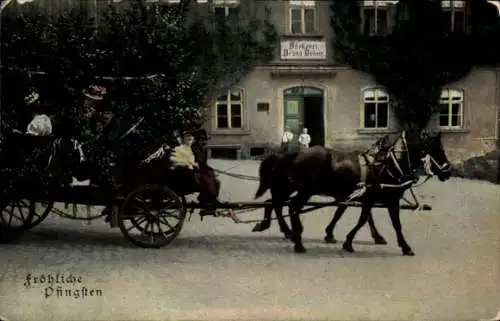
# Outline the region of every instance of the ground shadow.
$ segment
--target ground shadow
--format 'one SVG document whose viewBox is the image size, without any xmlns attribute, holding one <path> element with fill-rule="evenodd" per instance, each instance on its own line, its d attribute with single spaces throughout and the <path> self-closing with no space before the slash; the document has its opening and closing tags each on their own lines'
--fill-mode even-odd
<svg viewBox="0 0 500 321">
<path fill-rule="evenodd" d="M 157 251 L 164 251 L 184 249 L 193 249 L 217 253 L 222 252 L 234 252 L 263 253 L 271 255 L 282 254 L 293 254 L 293 244 L 281 236 L 271 236 L 257 233 L 249 236 L 231 235 L 208 235 L 199 236 L 181 235 L 172 243 Z M 0 245 L 2 247 L 25 245 L 35 246 L 39 248 L 65 248 L 68 244 L 99 248 L 105 248 L 111 246 L 115 246 L 142 251 L 146 250 L 137 247 L 125 240 L 119 231 L 92 231 L 87 229 L 81 230 L 53 227 L 47 227 L 42 229 L 29 231 L 11 244 Z M 303 241 L 308 251 L 303 256 L 314 256 L 355 257 L 359 258 L 374 257 L 391 257 L 400 256 L 399 249 L 388 248 L 383 246 L 372 246 L 368 249 L 360 248 L 356 253 L 347 253 L 341 249 L 343 240 L 338 240 L 338 244 L 327 244 L 320 238 L 304 238 Z M 354 241 L 354 246 L 374 245 L 371 241 Z"/>
</svg>

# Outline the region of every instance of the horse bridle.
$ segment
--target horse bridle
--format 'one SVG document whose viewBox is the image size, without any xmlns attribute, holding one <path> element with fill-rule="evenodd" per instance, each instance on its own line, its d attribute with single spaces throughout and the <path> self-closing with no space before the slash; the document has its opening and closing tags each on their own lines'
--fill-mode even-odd
<svg viewBox="0 0 500 321">
<path fill-rule="evenodd" d="M 398 172 L 399 173 L 395 174 L 390 169 L 385 162 L 380 170 L 379 174 L 381 174 L 384 169 L 392 178 L 396 179 L 400 179 L 406 176 L 401 166 L 396 153 L 406 153 L 406 159 L 408 164 L 408 169 L 412 169 L 411 162 L 409 153 L 408 144 L 406 138 L 406 132 L 403 130 L 399 138 L 401 140 L 401 144 L 403 145 L 402 149 L 396 150 L 395 148 L 396 142 L 391 146 L 385 157 L 386 161 L 388 158 L 392 163 Z"/>
<path fill-rule="evenodd" d="M 398 178 L 404 178 L 405 174 L 401 167 L 397 157 L 396 153 L 402 152 L 406 152 L 406 159 L 408 163 L 408 167 L 410 170 L 412 169 L 408 145 L 406 138 L 405 131 L 403 131 L 400 137 L 403 148 L 402 150 L 396 150 L 393 143 L 386 157 L 390 159 L 397 170 L 400 177 Z M 435 174 L 432 170 L 432 163 L 442 172 L 448 172 L 452 170 L 448 162 L 440 165 L 430 153 L 426 151 L 425 156 L 421 160 L 423 163 L 424 169 L 428 177 L 434 176 Z M 397 177 L 385 164 L 381 171 L 385 168 L 387 172 L 392 178 L 397 179 Z"/>
</svg>

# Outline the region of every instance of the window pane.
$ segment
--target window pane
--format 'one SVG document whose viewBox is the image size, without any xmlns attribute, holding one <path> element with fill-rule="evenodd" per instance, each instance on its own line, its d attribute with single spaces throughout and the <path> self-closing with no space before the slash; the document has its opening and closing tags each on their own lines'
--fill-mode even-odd
<svg viewBox="0 0 500 321">
<path fill-rule="evenodd" d="M 443 12 L 443 26 L 445 31 L 452 31 L 452 15 L 451 11 L 447 10 Z"/>
<path fill-rule="evenodd" d="M 369 35 L 373 33 L 375 29 L 375 10 L 373 9 L 363 9 L 363 24 L 364 22 L 363 29 L 363 33 L 367 35 Z"/>
<path fill-rule="evenodd" d="M 231 127 L 234 128 L 242 128 L 242 123 L 241 118 L 240 116 L 236 116 L 232 115 L 231 118 Z"/>
<path fill-rule="evenodd" d="M 215 7 L 214 11 L 216 18 L 220 20 L 225 19 L 226 14 L 225 7 Z"/>
<path fill-rule="evenodd" d="M 364 127 L 369 128 L 375 128 L 376 126 L 376 104 L 374 103 L 365 103 L 365 108 L 364 123 Z"/>
<path fill-rule="evenodd" d="M 449 113 L 449 104 L 446 102 L 441 102 L 439 106 L 439 113 L 443 115 L 448 115 Z"/>
<path fill-rule="evenodd" d="M 301 30 L 301 10 L 298 8 L 293 8 L 291 11 L 291 32 L 295 34 L 303 32 Z"/>
<path fill-rule="evenodd" d="M 231 101 L 241 101 L 241 91 L 231 91 Z"/>
<path fill-rule="evenodd" d="M 459 10 L 454 12 L 454 22 L 453 31 L 456 32 L 464 32 L 465 30 L 465 12 L 461 10 Z"/>
<path fill-rule="evenodd" d="M 378 9 L 377 12 L 377 31 L 376 29 L 377 34 L 382 35 L 383 35 L 387 34 L 388 28 L 388 12 L 389 11 L 385 10 Z"/>
<path fill-rule="evenodd" d="M 449 126 L 448 123 L 448 115 L 440 114 L 439 121 L 439 125 L 442 126 Z"/>
<path fill-rule="evenodd" d="M 304 21 L 305 27 L 305 33 L 314 33 L 315 31 L 315 13 L 314 9 L 305 9 L 304 12 L 304 17 L 305 23 Z"/>
<path fill-rule="evenodd" d="M 228 15 L 232 17 L 236 17 L 238 13 L 238 7 L 229 7 L 228 10 Z"/>
<path fill-rule="evenodd" d="M 228 128 L 228 118 L 226 117 L 217 117 L 217 128 Z"/>
<path fill-rule="evenodd" d="M 227 117 L 228 115 L 228 111 L 227 104 L 218 104 L 217 107 L 217 115 L 218 117 L 222 116 Z"/>
<path fill-rule="evenodd" d="M 460 116 L 458 115 L 452 115 L 451 118 L 451 126 L 459 126 L 460 124 L 459 119 L 460 121 Z"/>
<path fill-rule="evenodd" d="M 387 127 L 388 123 L 388 104 L 386 103 L 379 103 L 377 106 L 377 127 Z"/>
<path fill-rule="evenodd" d="M 451 113 L 455 115 L 461 114 L 461 104 L 455 103 L 454 102 L 451 106 Z"/>
<path fill-rule="evenodd" d="M 227 101 L 228 96 L 227 93 L 228 92 L 221 92 L 217 94 L 217 101 Z"/>
<path fill-rule="evenodd" d="M 231 107 L 231 116 L 241 116 L 241 105 L 239 104 L 232 104 Z"/>
</svg>

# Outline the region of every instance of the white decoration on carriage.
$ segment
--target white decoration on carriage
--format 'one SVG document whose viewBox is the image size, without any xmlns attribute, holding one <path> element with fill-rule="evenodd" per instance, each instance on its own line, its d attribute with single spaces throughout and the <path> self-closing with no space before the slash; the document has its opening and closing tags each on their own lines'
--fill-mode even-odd
<svg viewBox="0 0 500 321">
<path fill-rule="evenodd" d="M 78 150 L 80 158 L 80 162 L 82 162 L 86 161 L 86 157 L 84 153 L 82 148 L 82 144 L 77 141 L 76 139 L 73 139 L 71 140 L 73 144 L 75 150 Z"/>
<path fill-rule="evenodd" d="M 165 150 L 171 148 L 167 145 L 160 147 L 159 149 L 145 159 L 140 162 L 143 163 L 148 163 L 152 161 L 152 160 L 159 159 L 163 158 L 165 154 Z"/>
<path fill-rule="evenodd" d="M 47 115 L 43 114 L 39 115 L 35 115 L 31 122 L 28 124 L 26 134 L 30 135 L 39 136 L 50 136 L 52 133 L 52 124 L 50 119 Z"/>
<path fill-rule="evenodd" d="M 29 95 L 24 98 L 26 106 L 27 105 L 29 105 L 35 102 L 39 99 L 39 94 L 35 92 L 31 92 Z"/>
</svg>

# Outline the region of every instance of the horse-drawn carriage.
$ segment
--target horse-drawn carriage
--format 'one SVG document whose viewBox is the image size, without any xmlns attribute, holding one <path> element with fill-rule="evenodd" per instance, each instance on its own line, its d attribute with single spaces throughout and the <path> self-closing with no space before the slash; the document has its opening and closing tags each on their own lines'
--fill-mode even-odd
<svg viewBox="0 0 500 321">
<path fill-rule="evenodd" d="M 169 146 L 163 146 L 156 152 L 131 167 L 109 164 L 112 169 L 119 169 L 121 180 L 111 186 L 96 185 L 91 183 L 86 185 L 75 184 L 74 177 L 78 173 L 83 160 L 80 146 L 77 141 L 59 138 L 26 136 L 21 134 L 8 137 L 2 145 L 2 179 L 3 185 L 1 202 L 2 214 L 0 221 L 4 241 L 9 241 L 41 223 L 51 212 L 71 219 L 90 220 L 108 216 L 111 227 L 119 227 L 125 238 L 138 246 L 148 248 L 156 248 L 164 246 L 174 240 L 181 230 L 188 212 L 192 212 L 197 209 L 221 216 L 221 211 L 215 211 L 214 207 L 227 211 L 222 215 L 231 217 L 236 223 L 257 221 L 241 221 L 234 211 L 250 211 L 259 208 L 267 208 L 264 220 L 255 226 L 254 231 L 260 231 L 269 227 L 271 211 L 275 209 L 281 228 L 283 216 L 277 207 L 290 206 L 294 205 L 289 192 L 284 199 L 273 195 L 273 199 L 265 202 L 237 202 L 231 203 L 211 202 L 187 202 L 184 196 L 201 191 L 196 184 L 182 184 L 192 170 L 184 168 L 179 172 L 172 169 L 165 158 L 172 150 Z M 360 194 L 334 202 L 310 202 L 302 204 L 298 210 L 305 212 L 328 206 L 337 206 L 345 208 L 349 206 L 362 207 L 363 203 L 359 198 Z M 208 175 L 203 179 L 214 180 L 208 183 L 216 199 L 220 188 L 214 176 Z M 73 209 L 73 215 L 55 207 L 55 203 L 64 203 L 67 210 L 70 203 Z M 100 213 L 92 212 L 92 206 L 105 206 L 107 210 Z M 402 153 L 392 147 L 391 154 L 386 154 L 385 160 L 392 160 L 394 153 Z M 415 209 L 420 205 L 416 204 L 404 205 L 397 209 Z M 372 203 L 370 207 L 388 207 L 381 203 Z M 292 155 L 280 155 L 277 159 L 282 160 Z M 86 211 L 85 215 L 78 211 L 83 205 Z M 266 178 L 262 177 L 262 168 L 261 164 L 261 187 Z M 408 187 L 404 181 L 400 186 L 404 189 Z M 134 175 L 123 178 L 124 172 Z M 434 161 L 435 168 L 439 168 L 438 164 Z M 292 219 L 292 229 L 296 228 Z M 365 160 L 368 154 L 362 153 Z M 377 188 L 384 188 L 383 183 Z M 304 205 L 310 206 L 303 210 Z M 433 151 L 429 149 L 427 155 Z M 397 159 L 395 165 L 399 167 Z M 70 183 L 68 177 L 73 178 Z"/>
<path fill-rule="evenodd" d="M 414 196 L 415 203 L 400 206 L 399 201 L 403 196 L 403 192 L 415 184 L 414 175 L 415 169 L 420 166 L 422 157 L 426 160 L 424 164 L 427 173 L 437 172 L 440 179 L 449 177 L 448 161 L 442 147 L 440 134 L 426 141 L 414 134 L 409 140 L 403 131 L 393 140 L 379 139 L 372 150 L 348 154 L 339 153 L 320 147 L 313 147 L 309 150 L 270 156 L 262 162 L 256 180 L 261 181 L 255 197 L 262 196 L 267 189 L 271 191 L 272 199 L 262 202 L 220 202 L 218 198 L 220 184 L 213 169 L 208 166 L 204 146 L 208 137 L 205 130 L 190 132 L 183 144 L 177 135 L 178 147 L 163 145 L 155 152 L 140 153 L 133 145 L 123 149 L 122 138 L 133 139 L 133 130 L 141 120 L 111 143 L 104 141 L 83 142 L 67 137 L 40 136 L 18 133 L 9 134 L 0 146 L 2 194 L 0 200 L 0 239 L 5 242 L 13 239 L 39 224 L 52 213 L 72 219 L 89 221 L 105 216 L 111 227 L 119 227 L 125 238 L 140 247 L 153 248 L 162 247 L 174 240 L 181 230 L 188 212 L 200 209 L 200 215 L 229 216 L 237 223 L 259 222 L 253 231 L 262 231 L 270 227 L 271 211 L 275 211 L 282 232 L 295 243 L 295 251 L 304 251 L 300 237 L 302 230 L 298 214 L 329 206 L 338 206 L 335 217 L 327 228 L 327 241 L 333 241 L 333 228 L 348 206 L 362 207 L 362 213 L 356 231 L 368 220 L 375 240 L 381 238 L 374 226 L 370 211 L 371 207 L 387 207 L 393 220 L 399 221 L 399 209 L 416 209 L 419 205 Z M 234 213 L 251 211 L 265 207 L 264 219 L 243 221 Z M 334 196 L 335 202 L 307 202 L 312 195 Z M 404 252 L 412 253 L 402 237 L 400 223 L 394 225 Z M 281 210 L 288 205 L 292 230 L 288 228 Z M 115 158 L 102 164 L 103 155 L 112 147 Z M 185 196 L 199 192 L 198 201 L 187 202 Z M 93 210 L 96 205 L 105 209 L 99 213 Z M 64 209 L 55 206 L 56 202 L 65 204 Z"/>
</svg>

